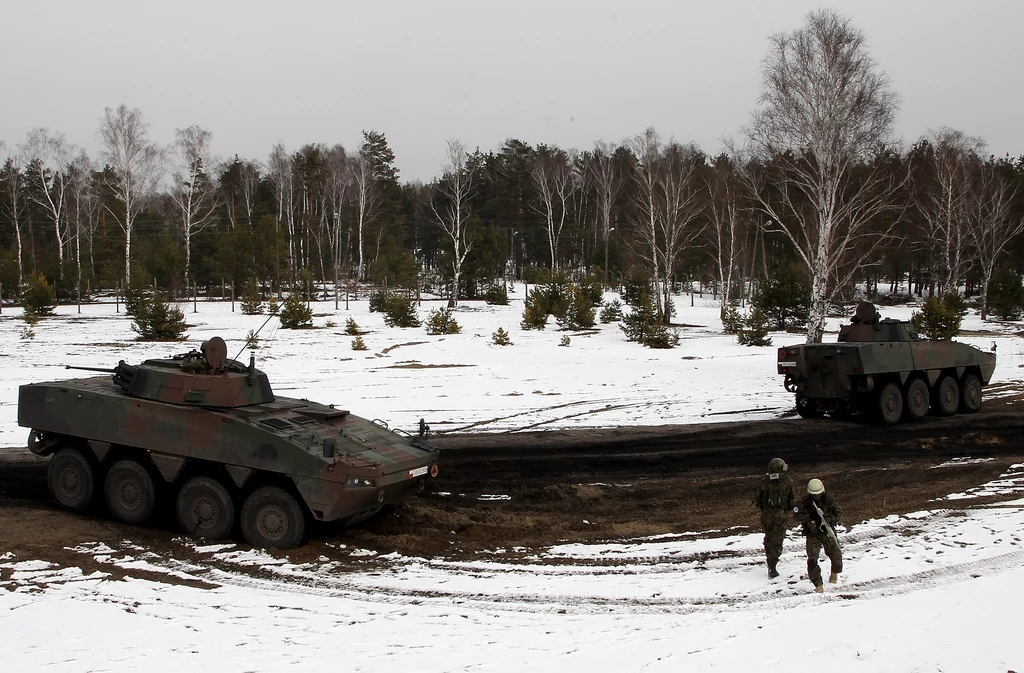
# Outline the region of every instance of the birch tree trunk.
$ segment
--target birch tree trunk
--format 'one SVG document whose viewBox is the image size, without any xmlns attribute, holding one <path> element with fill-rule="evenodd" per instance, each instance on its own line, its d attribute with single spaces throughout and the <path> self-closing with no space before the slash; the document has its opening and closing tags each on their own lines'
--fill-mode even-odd
<svg viewBox="0 0 1024 673">
<path fill-rule="evenodd" d="M 437 223 L 448 236 L 452 244 L 452 257 L 453 283 L 449 298 L 448 306 L 453 308 L 457 304 L 459 288 L 463 265 L 472 246 L 469 237 L 469 201 L 472 195 L 475 167 L 470 161 L 464 146 L 458 140 L 450 139 L 447 143 L 446 160 L 442 167 L 442 177 L 437 186 L 437 195 L 430 205 Z"/>
</svg>

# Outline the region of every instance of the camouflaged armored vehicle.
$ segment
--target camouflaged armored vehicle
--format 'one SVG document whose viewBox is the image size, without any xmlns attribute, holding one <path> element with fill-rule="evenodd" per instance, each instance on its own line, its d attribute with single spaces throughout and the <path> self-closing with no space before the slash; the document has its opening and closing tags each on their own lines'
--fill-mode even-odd
<svg viewBox="0 0 1024 673">
<path fill-rule="evenodd" d="M 978 412 L 982 403 L 982 387 L 988 384 L 995 368 L 996 356 L 969 345 L 948 340 L 921 339 L 911 322 L 881 318 L 873 304 L 861 302 L 850 324 L 841 327 L 837 343 L 805 344 L 778 348 L 777 374 L 784 375 L 785 390 L 795 393 L 797 413 L 806 418 L 828 414 L 838 416 L 857 411 L 874 416 L 883 425 L 892 425 L 903 419 L 919 421 L 931 410 L 938 415 Z"/>
<path fill-rule="evenodd" d="M 213 540 L 230 536 L 237 521 L 246 540 L 253 546 L 291 548 L 302 543 L 307 519 L 355 523 L 418 490 L 424 480 L 437 475 L 438 448 L 427 441 L 423 420 L 418 435 L 389 430 L 385 423 L 361 418 L 334 406 L 274 395 L 266 375 L 250 359 L 249 366 L 227 357 L 225 341 L 216 337 L 202 343 L 202 349 L 168 359 L 152 359 L 135 366 L 120 362 L 110 375 L 24 385 L 19 390 L 18 423 L 31 429 L 27 446 L 38 455 L 51 457 L 47 478 L 51 493 L 64 508 L 84 511 L 101 492 L 113 516 L 134 525 L 148 520 L 161 499 L 173 499 L 178 521 L 186 533 Z"/>
</svg>

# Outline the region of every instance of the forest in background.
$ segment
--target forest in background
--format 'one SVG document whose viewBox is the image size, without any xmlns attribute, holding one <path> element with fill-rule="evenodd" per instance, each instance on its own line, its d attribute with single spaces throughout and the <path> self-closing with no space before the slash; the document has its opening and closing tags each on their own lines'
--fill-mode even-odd
<svg viewBox="0 0 1024 673">
<path fill-rule="evenodd" d="M 983 313 L 994 285 L 1020 288 L 1024 262 L 1024 158 L 992 155 L 982 140 L 950 128 L 930 130 L 907 146 L 890 135 L 899 102 L 886 77 L 866 52 L 863 35 L 835 12 L 818 11 L 798 30 L 773 36 L 763 67 L 762 95 L 739 144 L 716 156 L 647 129 L 633 137 L 580 150 L 511 139 L 486 152 L 449 140 L 436 179 L 427 184 L 402 182 L 384 132 L 365 130 L 359 148 L 316 142 L 291 150 L 276 144 L 265 158 L 218 159 L 211 154 L 213 132 L 196 126 L 181 127 L 169 148 L 151 143 L 142 111 L 122 105 L 106 109 L 97 126 L 102 150 L 92 157 L 58 131 L 37 127 L 22 142 L 0 145 L 0 299 L 16 301 L 25 281 L 41 274 L 55 287 L 59 301 L 73 301 L 130 284 L 156 285 L 171 297 L 240 292 L 252 280 L 270 294 L 318 284 L 353 289 L 360 283 L 441 294 L 455 301 L 482 297 L 490 287 L 512 280 L 594 277 L 610 288 L 638 278 L 651 283 L 666 322 L 671 291 L 682 282 L 720 296 L 723 302 L 746 300 L 770 279 L 795 278 L 809 293 L 811 338 L 829 303 L 852 299 L 855 286 L 890 295 L 978 295 Z"/>
</svg>

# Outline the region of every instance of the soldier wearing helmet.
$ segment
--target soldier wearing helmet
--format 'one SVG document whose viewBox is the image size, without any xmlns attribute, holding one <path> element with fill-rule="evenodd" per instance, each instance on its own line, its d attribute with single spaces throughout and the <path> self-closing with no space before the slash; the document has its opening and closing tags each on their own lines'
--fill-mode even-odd
<svg viewBox="0 0 1024 673">
<path fill-rule="evenodd" d="M 841 550 L 834 535 L 835 527 L 839 522 L 841 510 L 838 502 L 826 492 L 823 482 L 815 477 L 808 482 L 807 493 L 802 507 L 795 510 L 803 525 L 803 532 L 806 537 L 806 545 L 808 577 L 815 587 L 815 592 L 823 592 L 822 574 L 819 565 L 820 553 L 823 547 L 831 563 L 830 583 L 837 583 L 839 574 L 844 570 Z M 819 513 L 819 509 L 824 516 L 824 523 Z"/>
<path fill-rule="evenodd" d="M 753 503 L 759 508 L 762 528 L 764 532 L 764 548 L 766 556 L 769 578 L 778 577 L 777 565 L 781 554 L 790 512 L 794 504 L 793 484 L 787 472 L 788 466 L 782 458 L 773 458 L 769 464 L 769 471 L 762 480 Z"/>
</svg>

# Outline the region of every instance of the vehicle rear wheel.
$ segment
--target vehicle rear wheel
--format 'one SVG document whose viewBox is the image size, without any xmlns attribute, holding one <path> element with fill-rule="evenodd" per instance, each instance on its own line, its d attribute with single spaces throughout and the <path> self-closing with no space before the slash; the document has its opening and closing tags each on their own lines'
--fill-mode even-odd
<svg viewBox="0 0 1024 673">
<path fill-rule="evenodd" d="M 982 387 L 981 382 L 978 376 L 974 374 L 969 374 L 964 377 L 960 392 L 960 403 L 959 408 L 961 412 L 968 413 L 975 413 L 980 410 L 982 403 Z"/>
<path fill-rule="evenodd" d="M 904 400 L 906 417 L 912 421 L 918 421 L 923 419 L 927 414 L 930 402 L 930 393 L 927 385 L 923 379 L 915 378 L 908 384 Z"/>
<path fill-rule="evenodd" d="M 108 472 L 105 483 L 105 492 L 107 504 L 110 511 L 116 518 L 126 523 L 141 524 L 148 520 L 154 509 L 156 498 L 155 485 L 149 473 L 144 467 L 134 460 L 122 460 L 115 463 Z"/>
<path fill-rule="evenodd" d="M 956 380 L 951 376 L 945 375 L 939 381 L 935 391 L 935 400 L 933 404 L 938 414 L 942 416 L 951 416 L 957 412 L 960 400 L 959 387 Z"/>
<path fill-rule="evenodd" d="M 903 411 L 903 397 L 899 387 L 896 383 L 891 382 L 883 386 L 879 393 L 877 403 L 877 409 L 879 422 L 884 425 L 894 425 L 899 421 Z"/>
<path fill-rule="evenodd" d="M 190 479 L 184 484 L 179 492 L 176 504 L 177 518 L 184 532 L 192 536 L 212 540 L 223 539 L 230 535 L 234 526 L 235 508 L 230 493 L 219 481 L 210 477 L 198 476 Z"/>
<path fill-rule="evenodd" d="M 241 512 L 241 528 L 246 541 L 254 547 L 287 549 L 294 548 L 300 544 L 304 535 L 305 523 L 303 511 L 298 502 L 288 493 L 280 488 L 267 486 L 259 488 L 251 493 L 246 499 Z"/>
<path fill-rule="evenodd" d="M 819 400 L 814 398 L 801 397 L 797 397 L 796 402 L 796 409 L 799 416 L 803 418 L 819 418 L 823 414 L 819 410 L 820 404 Z"/>
<path fill-rule="evenodd" d="M 49 489 L 54 498 L 62 507 L 74 511 L 84 511 L 92 501 L 96 479 L 95 470 L 92 463 L 77 449 L 65 448 L 57 451 L 51 459 L 47 471 L 47 481 Z"/>
</svg>

